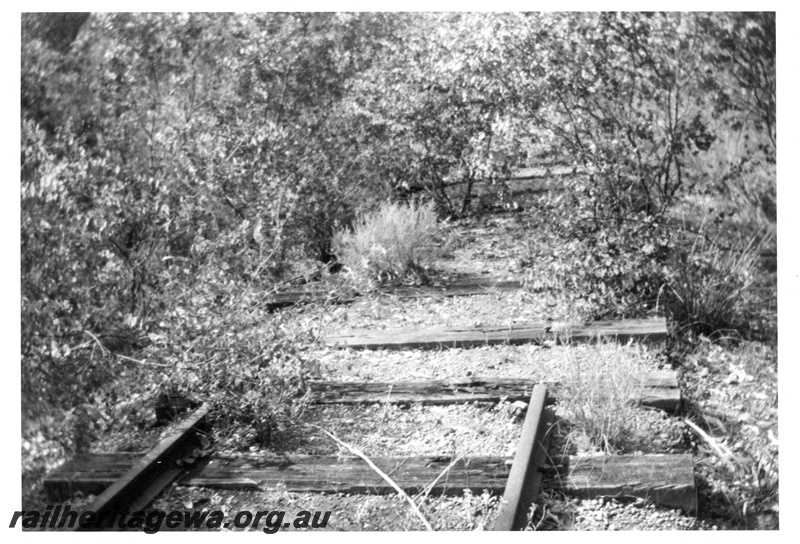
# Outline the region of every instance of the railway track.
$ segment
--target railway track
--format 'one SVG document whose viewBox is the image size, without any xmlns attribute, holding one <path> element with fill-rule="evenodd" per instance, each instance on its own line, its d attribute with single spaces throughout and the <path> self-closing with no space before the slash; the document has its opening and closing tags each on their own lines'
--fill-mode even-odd
<svg viewBox="0 0 800 544">
<path fill-rule="evenodd" d="M 680 508 L 688 513 L 696 511 L 697 504 L 692 458 L 688 455 L 658 455 L 579 457 L 552 457 L 548 448 L 555 415 L 550 405 L 559 395 L 559 384 L 520 379 L 471 377 L 466 379 L 387 383 L 311 382 L 312 403 L 325 404 L 415 403 L 436 405 L 473 403 L 525 402 L 528 406 L 513 459 L 495 456 L 452 459 L 448 456 L 372 458 L 375 465 L 392 476 L 392 480 L 407 493 L 446 494 L 461 493 L 465 489 L 503 495 L 493 530 L 518 530 L 526 527 L 528 512 L 543 486 L 582 497 L 611 496 L 639 497 L 672 508 Z M 152 450 L 143 454 L 119 453 L 95 454 L 73 459 L 44 478 L 44 488 L 52 502 L 66 501 L 77 492 L 98 495 L 88 511 L 142 510 L 169 484 L 230 489 L 263 489 L 280 485 L 289 491 L 325 493 L 392 493 L 396 492 L 361 460 L 330 456 L 286 455 L 280 457 L 211 455 L 196 463 L 187 463 L 185 459 L 195 457 L 199 437 L 206 433 L 208 408 L 204 405 L 175 428 L 173 432 Z M 622 340 L 661 341 L 666 337 L 666 322 L 661 319 L 563 326 L 561 339 L 586 340 L 602 334 Z M 638 377 L 638 403 L 644 407 L 672 411 L 678 409 L 681 400 L 675 373 L 660 372 Z M 434 348 L 454 341 L 453 330 L 427 331 L 415 333 L 384 332 L 370 337 L 384 348 L 388 339 L 402 349 Z M 508 331 L 496 330 L 497 337 L 475 341 L 478 330 L 455 331 L 474 344 L 500 342 L 540 342 L 554 338 L 539 325 Z M 327 345 L 342 347 L 340 335 Z M 363 349 L 371 349 L 374 345 L 358 345 Z"/>
</svg>

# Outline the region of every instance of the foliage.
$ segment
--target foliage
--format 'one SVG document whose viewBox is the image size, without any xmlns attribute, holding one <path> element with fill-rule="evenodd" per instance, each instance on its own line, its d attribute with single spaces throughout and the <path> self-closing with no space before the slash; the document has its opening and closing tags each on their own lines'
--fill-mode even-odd
<svg viewBox="0 0 800 544">
<path fill-rule="evenodd" d="M 513 33 L 516 14 L 413 14 L 399 17 L 398 36 L 382 52 L 382 56 L 356 85 L 358 110 L 368 122 L 371 132 L 383 140 L 376 143 L 387 152 L 376 156 L 378 175 L 396 189 L 405 190 L 423 187 L 434 200 L 442 216 L 462 216 L 469 212 L 475 183 L 482 180 L 499 187 L 523 154 L 517 134 L 520 120 L 513 115 L 502 65 L 504 50 L 501 40 Z"/>
<path fill-rule="evenodd" d="M 527 78 L 544 80 L 543 85 L 522 95 L 522 102 L 541 127 L 547 129 L 547 137 L 587 173 L 586 190 L 594 193 L 585 203 L 597 218 L 624 218 L 627 213 L 645 212 L 650 215 L 663 212 L 685 185 L 684 155 L 704 151 L 713 139 L 706 127 L 704 96 L 699 92 L 700 76 L 704 71 L 703 49 L 706 43 L 696 30 L 692 17 L 679 14 L 603 14 L 542 15 L 531 18 L 527 35 L 521 45 L 529 57 L 537 60 L 521 68 Z"/>
<path fill-rule="evenodd" d="M 538 124 L 531 137 L 560 149 L 560 155 L 572 157 L 574 166 L 582 173 L 551 192 L 551 198 L 540 202 L 531 220 L 539 238 L 545 230 L 550 242 L 536 249 L 529 259 L 535 267 L 529 282 L 536 289 L 556 287 L 565 290 L 581 317 L 625 316 L 653 310 L 668 285 L 690 281 L 701 291 L 710 267 L 689 278 L 682 278 L 683 268 L 692 258 L 692 244 L 671 214 L 674 204 L 699 195 L 735 195 L 762 218 L 774 218 L 774 170 L 770 170 L 771 152 L 759 131 L 770 126 L 770 78 L 774 76 L 774 57 L 769 46 L 770 30 L 759 23 L 759 16 L 630 13 L 626 14 L 531 14 L 520 46 L 535 61 L 519 67 L 530 81 L 538 78 L 543 84 L 520 89 L 519 103 Z M 752 137 L 748 145 L 738 145 L 742 157 L 726 152 L 736 134 Z M 715 277 L 724 279 L 730 266 L 741 266 L 715 259 Z M 688 316 L 677 301 L 668 308 L 684 326 Z M 726 100 L 724 95 L 741 88 L 745 102 Z M 717 326 L 733 326 L 733 315 L 720 316 Z M 742 48 L 730 42 L 733 35 L 748 36 Z M 754 64 L 753 74 L 739 66 L 745 57 Z M 708 40 L 704 32 L 713 26 L 719 41 Z M 752 88 L 763 82 L 763 92 Z M 718 314 L 719 307 L 707 311 Z"/>
<path fill-rule="evenodd" d="M 707 506 L 704 510 L 713 512 L 716 519 L 723 515 L 733 528 L 752 529 L 777 529 L 779 500 L 778 371 L 777 346 L 751 342 L 732 342 L 723 338 L 715 341 L 702 337 L 698 343 L 684 345 L 682 376 L 685 397 L 692 400 L 686 415 L 716 443 L 717 450 L 706 440 L 696 439 L 695 463 L 699 494 Z"/>
<path fill-rule="evenodd" d="M 63 368 L 60 396 L 41 407 L 29 406 L 23 426 L 23 462 L 24 490 L 29 494 L 39 476 L 76 454 L 97 448 L 97 442 L 102 441 L 101 451 L 141 451 L 151 448 L 158 439 L 154 406 L 160 392 L 176 393 L 198 402 L 208 402 L 219 449 L 245 451 L 255 444 L 266 448 L 275 447 L 288 437 L 307 406 L 306 383 L 310 377 L 319 378 L 319 366 L 303 352 L 312 339 L 310 334 L 285 333 L 280 316 L 263 315 L 258 296 L 240 293 L 237 285 L 228 285 L 211 275 L 202 278 L 201 286 L 186 291 L 177 282 L 169 287 L 166 294 L 174 304 L 143 332 L 148 344 L 131 357 L 106 349 L 99 343 L 87 337 L 88 342 L 75 343 L 57 359 L 58 367 Z M 68 410 L 59 410 L 59 402 L 84 397 L 84 402 Z M 47 384 L 42 384 L 43 391 L 54 394 Z M 90 379 L 99 372 L 102 379 Z"/>
<path fill-rule="evenodd" d="M 532 231 L 547 233 L 546 242 L 532 245 L 530 255 L 527 260 L 531 268 L 527 280 L 528 287 L 534 291 L 555 290 L 560 291 L 580 319 L 637 316 L 656 309 L 663 286 L 671 274 L 668 264 L 676 245 L 676 238 L 667 226 L 664 216 L 649 216 L 643 212 L 632 214 L 615 228 L 595 220 L 580 203 L 580 193 L 570 192 L 554 203 L 545 201 L 531 216 L 529 224 Z"/>
<path fill-rule="evenodd" d="M 377 211 L 363 215 L 356 223 L 352 231 L 339 231 L 334 239 L 335 250 L 339 256 L 339 260 L 345 265 L 355 285 L 360 289 L 396 284 L 404 281 L 427 282 L 425 267 L 437 253 L 436 238 L 438 227 L 433 203 L 421 204 L 412 202 L 409 206 L 385 202 Z"/>
<path fill-rule="evenodd" d="M 21 22 L 24 39 L 29 40 L 33 38 L 43 40 L 56 50 L 63 52 L 67 52 L 76 38 L 82 26 L 89 17 L 91 13 L 79 12 L 61 12 L 59 13 L 22 13 Z"/>
<path fill-rule="evenodd" d="M 771 145 L 763 148 L 769 151 L 774 163 L 776 147 L 776 32 L 774 12 L 696 14 L 696 18 L 699 29 L 714 46 L 707 53 L 706 60 L 714 69 L 706 71 L 705 87 L 716 93 L 715 100 L 716 108 L 721 111 L 734 110 L 755 122 L 756 128 L 769 139 Z M 739 121 L 734 125 L 747 124 Z"/>
<path fill-rule="evenodd" d="M 766 134 L 751 125 L 734 128 L 734 116 L 721 119 L 720 125 L 715 131 L 717 136 L 705 156 L 693 158 L 688 164 L 696 174 L 695 186 L 692 191 L 706 208 L 710 199 L 717 199 L 723 206 L 718 212 L 732 218 L 729 222 L 736 223 L 736 235 L 752 236 L 761 231 L 775 234 L 777 221 L 776 166 L 772 159 L 771 144 Z M 693 215 L 705 217 L 707 209 Z M 684 199 L 677 207 L 689 200 Z"/>
<path fill-rule="evenodd" d="M 773 235 L 758 231 L 743 243 L 737 243 L 731 236 L 710 238 L 702 224 L 699 231 L 676 225 L 674 220 L 664 216 L 633 215 L 616 229 L 603 228 L 587 216 L 582 223 L 579 215 L 562 216 L 570 208 L 559 206 L 545 214 L 545 218 L 561 217 L 562 221 L 537 226 L 550 232 L 551 237 L 546 244 L 534 245 L 527 261 L 532 264 L 526 285 L 534 291 L 554 290 L 561 293 L 576 319 L 640 316 L 657 311 L 668 315 L 680 333 L 721 334 L 737 331 L 745 333 L 764 302 L 760 289 L 767 284 L 762 254 L 773 246 Z M 569 228 L 559 230 L 564 223 Z"/>
<path fill-rule="evenodd" d="M 268 447 L 279 441 L 301 416 L 306 406 L 306 380 L 317 372 L 315 364 L 301 352 L 311 337 L 290 336 L 283 332 L 280 318 L 267 319 L 249 299 L 222 305 L 213 303 L 213 299 L 201 292 L 194 295 L 183 304 L 166 313 L 156 332 L 150 333 L 154 343 L 145 351 L 167 364 L 169 369 L 156 383 L 160 390 L 174 390 L 193 399 L 205 402 L 211 406 L 217 434 L 226 439 L 222 447 L 244 450 L 254 444 Z"/>
<path fill-rule="evenodd" d="M 277 255 L 283 256 L 287 247 L 298 243 L 311 255 L 325 262 L 332 260 L 330 245 L 334 230 L 349 225 L 356 204 L 364 200 L 363 186 L 371 179 L 367 169 L 369 148 L 364 149 L 365 134 L 348 98 L 349 81 L 371 64 L 370 54 L 375 43 L 369 40 L 380 29 L 381 16 L 357 18 L 342 14 L 294 14 L 283 16 L 254 16 L 252 26 L 271 29 L 245 44 L 245 66 L 234 72 L 238 79 L 238 100 L 220 114 L 219 123 L 234 133 L 229 137 L 230 161 L 219 172 L 222 184 L 232 178 L 252 184 L 252 191 L 243 192 L 240 183 L 231 187 L 231 198 L 239 209 L 254 211 L 263 217 L 263 235 L 275 237 Z"/>
<path fill-rule="evenodd" d="M 323 260 L 330 257 L 331 231 L 349 222 L 353 185 L 360 181 L 349 164 L 359 157 L 342 116 L 335 115 L 346 78 L 370 59 L 358 55 L 357 41 L 371 21 L 335 16 L 278 15 L 93 14 L 67 52 L 55 51 L 31 33 L 23 44 L 22 254 L 24 405 L 73 404 L 77 399 L 43 376 L 74 372 L 58 356 L 86 330 L 94 331 L 135 319 L 146 322 L 170 306 L 162 292 L 177 280 L 190 287 L 203 268 L 223 270 L 229 280 L 262 281 L 280 273 L 295 246 L 303 247 Z"/>
<path fill-rule="evenodd" d="M 46 298 L 60 305 L 77 304 L 81 315 L 113 315 L 118 307 L 138 316 L 157 310 L 159 287 L 169 280 L 179 259 L 194 270 L 227 263 L 231 274 L 252 282 L 272 279 L 301 251 L 330 262 L 332 233 L 350 225 L 359 206 L 384 200 L 391 188 L 424 186 L 443 214 L 462 215 L 470 211 L 474 184 L 482 180 L 496 188 L 523 157 L 522 141 L 530 140 L 568 155 L 589 174 L 571 189 L 583 191 L 578 203 L 597 221 L 626 220 L 626 213 L 660 214 L 684 186 L 685 162 L 714 143 L 705 106 L 713 102 L 722 110 L 746 106 L 719 98 L 720 89 L 744 86 L 756 105 L 775 105 L 756 89 L 770 84 L 770 30 L 756 16 L 653 14 L 362 14 L 182 14 L 94 14 L 69 47 L 54 49 L 40 39 L 53 17 L 26 16 L 22 74 L 24 255 L 44 254 L 59 238 L 64 259 L 81 263 L 88 252 L 95 253 L 73 283 L 60 281 L 61 262 L 36 277 L 53 279 L 63 292 L 34 293 L 33 281 L 24 283 L 25 300 L 34 305 Z M 760 62 L 757 73 L 746 72 L 743 59 Z M 716 41 L 699 39 L 700 32 L 713 30 Z M 87 300 L 88 284 L 102 303 Z"/>
</svg>

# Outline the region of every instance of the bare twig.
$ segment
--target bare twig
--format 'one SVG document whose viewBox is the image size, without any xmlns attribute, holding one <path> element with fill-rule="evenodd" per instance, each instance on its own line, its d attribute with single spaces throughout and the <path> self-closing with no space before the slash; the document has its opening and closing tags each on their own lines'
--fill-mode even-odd
<svg viewBox="0 0 800 544">
<path fill-rule="evenodd" d="M 732 472 L 735 472 L 735 467 L 731 460 L 733 454 L 725 447 L 687 418 L 685 418 L 684 422 L 697 433 L 696 434 L 706 441 L 717 454 L 727 465 Z"/>
<path fill-rule="evenodd" d="M 546 519 L 547 515 L 546 503 L 543 503 L 543 511 L 542 516 L 538 524 L 533 525 L 533 531 L 537 531 L 544 521 Z"/>
<path fill-rule="evenodd" d="M 275 253 L 277 248 L 273 247 L 273 248 L 267 256 L 267 257 L 260 262 L 257 267 L 255 271 L 251 276 L 247 284 L 243 290 L 235 297 L 231 304 L 233 305 L 237 303 L 249 289 L 255 279 L 261 271 L 262 267 L 266 265 Z"/>
<path fill-rule="evenodd" d="M 168 364 L 160 363 L 149 362 L 142 360 L 138 360 L 124 355 L 118 354 L 114 354 L 119 358 L 128 361 L 143 365 L 152 366 L 164 367 L 168 367 Z"/>
<path fill-rule="evenodd" d="M 387 476 L 391 476 L 406 464 L 410 457 L 407 456 L 396 466 L 391 471 L 387 473 Z"/>
<path fill-rule="evenodd" d="M 118 358 L 128 361 L 143 365 L 152 366 L 164 367 L 168 367 L 169 365 L 161 363 L 154 363 L 136 359 L 123 355 L 111 352 L 103 345 L 95 335 L 88 331 L 84 330 L 83 332 L 93 339 L 95 343 L 99 346 L 103 354 L 106 355 L 110 354 L 114 355 Z"/>
<path fill-rule="evenodd" d="M 104 355 L 109 353 L 109 351 L 103 345 L 96 336 L 91 333 L 91 332 L 84 330 L 83 332 L 93 339 L 100 348 L 102 352 Z"/>
<path fill-rule="evenodd" d="M 450 471 L 455 464 L 465 457 L 466 454 L 461 454 L 456 457 L 431 483 L 427 485 L 424 495 L 422 499 L 424 502 L 438 481 Z"/>
<path fill-rule="evenodd" d="M 339 439 L 329 431 L 317 425 L 311 425 L 319 429 L 340 445 L 344 447 L 348 450 L 362 459 L 369 465 L 371 469 L 384 479 L 388 483 L 408 502 L 417 516 L 421 521 L 428 531 L 433 531 L 433 528 L 423 515 L 414 501 L 387 475 L 379 468 L 362 452 L 356 448 L 344 442 Z"/>
<path fill-rule="evenodd" d="M 208 99 L 200 103 L 193 107 L 189 114 L 189 120 L 194 113 L 199 109 L 205 105 L 210 103 L 231 91 L 229 88 L 225 90 L 221 91 L 215 95 Z"/>
<path fill-rule="evenodd" d="M 393 387 L 394 384 L 390 384 L 389 389 L 387 393 L 387 396 L 382 416 L 380 421 L 380 425 L 379 429 L 382 428 L 386 415 L 389 404 L 389 400 Z"/>
</svg>

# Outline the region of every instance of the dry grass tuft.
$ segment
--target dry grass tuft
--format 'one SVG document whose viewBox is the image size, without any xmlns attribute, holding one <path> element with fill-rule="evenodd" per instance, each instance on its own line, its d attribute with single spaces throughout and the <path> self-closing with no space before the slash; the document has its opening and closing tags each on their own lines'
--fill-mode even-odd
<svg viewBox="0 0 800 544">
<path fill-rule="evenodd" d="M 747 324 L 763 302 L 757 294 L 763 272 L 760 254 L 771 244 L 771 237 L 757 234 L 739 247 L 727 248 L 698 234 L 691 249 L 681 256 L 675 266 L 676 273 L 669 282 L 668 291 L 669 305 L 673 319 L 683 327 L 704 334 L 710 334 L 736 330 Z"/>
<path fill-rule="evenodd" d="M 334 249 L 340 261 L 345 265 L 355 284 L 361 289 L 372 289 L 383 286 L 407 282 L 427 283 L 425 268 L 438 254 L 437 234 L 439 230 L 433 203 L 403 205 L 392 203 L 384 203 L 379 210 L 363 215 L 356 223 L 353 230 L 338 232 L 334 238 Z"/>
<path fill-rule="evenodd" d="M 566 453 L 621 453 L 637 451 L 662 451 L 681 440 L 681 430 L 678 424 L 670 421 L 663 413 L 637 406 L 639 377 L 654 369 L 645 363 L 639 349 L 633 349 L 608 342 L 598 342 L 590 358 L 579 358 L 570 353 L 565 359 L 559 379 L 560 384 L 557 415 L 568 424 L 568 429 L 563 448 Z"/>
</svg>

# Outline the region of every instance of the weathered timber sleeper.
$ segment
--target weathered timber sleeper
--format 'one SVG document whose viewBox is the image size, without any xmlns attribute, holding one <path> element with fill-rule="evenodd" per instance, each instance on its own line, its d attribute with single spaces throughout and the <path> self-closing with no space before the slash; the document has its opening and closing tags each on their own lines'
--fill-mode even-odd
<svg viewBox="0 0 800 544">
<path fill-rule="evenodd" d="M 397 404 L 448 405 L 474 402 L 527 401 L 535 384 L 542 383 L 532 379 L 471 377 L 459 379 L 444 379 L 408 382 L 358 382 L 316 381 L 310 382 L 311 402 L 317 404 L 375 404 L 386 403 Z M 676 371 L 658 371 L 646 374 L 637 380 L 637 402 L 643 406 L 675 412 L 680 404 L 681 398 Z M 550 401 L 559 397 L 559 383 L 545 382 L 550 392 Z"/>
<path fill-rule="evenodd" d="M 578 342 L 588 342 L 603 338 L 624 342 L 633 341 L 654 343 L 666 341 L 667 335 L 666 319 L 662 318 L 650 319 L 569 323 L 515 324 L 511 326 L 490 326 L 471 328 L 447 328 L 433 327 L 425 329 L 375 330 L 357 330 L 326 336 L 322 341 L 328 346 L 338 348 L 369 349 L 419 349 L 464 348 L 497 344 L 517 344 L 555 342 L 563 343 Z"/>
<path fill-rule="evenodd" d="M 394 494 L 394 490 L 360 459 L 331 456 L 287 455 L 283 457 L 267 457 L 256 455 L 217 455 L 178 480 L 177 485 L 230 489 L 273 489 L 279 486 L 291 492 Z M 544 474 L 543 487 L 556 488 L 568 494 L 585 497 L 610 496 L 625 496 L 645 498 L 660 505 L 692 511 L 696 509 L 696 494 L 691 456 L 683 454 L 661 455 L 570 457 L 556 460 L 561 466 Z M 141 457 L 142 453 L 93 453 L 66 463 L 45 478 L 44 485 L 51 501 L 59 503 L 79 491 L 85 495 L 102 493 L 134 466 Z M 460 459 L 433 488 L 431 495 L 460 494 L 467 487 L 478 494 L 486 490 L 498 495 L 505 491 L 510 469 L 510 459 L 500 456 Z M 425 489 L 453 460 L 448 456 L 430 457 L 376 457 L 371 460 L 389 475 L 407 492 L 412 493 Z"/>
<path fill-rule="evenodd" d="M 632 455 L 569 457 L 569 464 L 559 470 L 557 475 L 550 477 L 545 484 L 549 487 L 559 489 L 571 495 L 586 498 L 593 498 L 601 496 L 616 497 L 636 497 L 645 498 L 656 504 L 682 510 L 686 513 L 693 513 L 697 511 L 697 499 L 692 456 L 688 454 L 652 454 L 650 455 Z"/>
<path fill-rule="evenodd" d="M 469 296 L 505 292 L 516 291 L 522 288 L 522 283 L 518 281 L 485 281 L 434 286 L 410 287 L 399 287 L 376 292 L 376 296 L 388 296 L 400 298 L 412 298 Z M 340 304 L 352 303 L 361 295 L 357 293 L 341 294 L 334 289 L 328 291 L 321 289 L 314 290 L 290 291 L 272 294 L 266 299 L 266 306 L 269 311 L 302 303 L 315 303 L 328 302 Z"/>
</svg>

